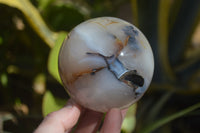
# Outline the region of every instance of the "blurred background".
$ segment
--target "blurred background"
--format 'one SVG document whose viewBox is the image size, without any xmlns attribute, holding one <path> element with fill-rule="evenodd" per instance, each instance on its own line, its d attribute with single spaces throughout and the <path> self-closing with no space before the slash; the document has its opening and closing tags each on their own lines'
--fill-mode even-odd
<svg viewBox="0 0 200 133">
<path fill-rule="evenodd" d="M 200 118 L 200 0 L 0 0 L 0 133 L 24 133 L 33 132 L 45 115 L 62 107 L 67 101 L 69 97 L 61 84 L 58 72 L 57 60 L 58 56 L 58 52 L 63 40 L 72 28 L 84 21 L 91 18 L 103 16 L 112 16 L 121 18 L 136 25 L 145 35 L 149 41 L 153 50 L 155 61 L 155 68 L 153 80 L 151 86 L 141 100 L 136 104 L 130 107 L 127 115 L 122 126 L 122 133 L 200 133 L 200 128 L 199 124 Z"/>
</svg>

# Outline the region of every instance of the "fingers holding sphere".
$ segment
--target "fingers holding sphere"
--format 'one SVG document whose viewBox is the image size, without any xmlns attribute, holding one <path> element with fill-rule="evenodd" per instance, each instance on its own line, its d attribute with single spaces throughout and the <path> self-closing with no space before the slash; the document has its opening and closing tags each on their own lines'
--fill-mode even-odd
<svg viewBox="0 0 200 133">
<path fill-rule="evenodd" d="M 122 110 L 118 109 L 112 109 L 106 114 L 103 125 L 100 131 L 100 133 L 120 133 L 121 131 L 121 126 L 124 118 L 127 111 L 127 109 Z"/>
</svg>

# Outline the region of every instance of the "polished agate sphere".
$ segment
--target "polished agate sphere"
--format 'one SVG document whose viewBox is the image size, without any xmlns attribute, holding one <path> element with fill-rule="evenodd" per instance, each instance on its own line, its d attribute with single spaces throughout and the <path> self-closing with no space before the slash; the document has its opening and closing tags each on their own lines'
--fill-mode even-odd
<svg viewBox="0 0 200 133">
<path fill-rule="evenodd" d="M 105 112 L 112 108 L 127 108 L 141 98 L 151 82 L 154 68 L 154 61 L 151 48 L 147 40 L 140 30 L 133 25 L 119 18 L 107 17 L 101 17 L 99 18 L 91 19 L 84 22 L 75 27 L 68 35 L 64 41 L 60 50 L 59 57 L 59 71 L 64 87 L 72 98 L 81 105 L 92 110 L 101 112 Z"/>
</svg>

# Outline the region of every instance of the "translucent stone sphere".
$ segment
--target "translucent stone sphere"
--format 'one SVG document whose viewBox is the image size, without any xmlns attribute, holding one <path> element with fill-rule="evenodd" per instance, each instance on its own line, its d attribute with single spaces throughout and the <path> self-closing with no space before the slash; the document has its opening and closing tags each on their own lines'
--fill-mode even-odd
<svg viewBox="0 0 200 133">
<path fill-rule="evenodd" d="M 72 98 L 81 105 L 92 110 L 101 112 L 105 112 L 112 108 L 127 108 L 141 98 L 148 87 L 152 79 L 154 67 L 154 61 L 151 48 L 147 40 L 140 30 L 133 25 L 121 19 L 112 17 L 101 17 L 99 18 L 91 19 L 84 22 L 75 27 L 68 35 L 64 41 L 60 50 L 59 57 L 59 71 L 64 87 Z"/>
</svg>

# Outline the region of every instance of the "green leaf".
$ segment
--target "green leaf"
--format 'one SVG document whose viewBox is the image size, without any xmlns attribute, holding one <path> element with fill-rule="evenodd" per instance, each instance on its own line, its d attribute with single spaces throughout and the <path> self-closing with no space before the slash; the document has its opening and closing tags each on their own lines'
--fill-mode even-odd
<svg viewBox="0 0 200 133">
<path fill-rule="evenodd" d="M 173 1 L 171 5 L 170 9 L 169 13 L 170 11 L 169 20 L 169 29 L 170 31 L 173 27 L 176 21 L 178 15 L 180 11 L 180 10 L 183 0 L 176 0 L 174 1 Z"/>
<path fill-rule="evenodd" d="M 182 110 L 182 111 L 176 113 L 169 116 L 167 116 L 151 124 L 147 127 L 144 127 L 144 130 L 141 131 L 141 133 L 150 133 L 156 129 L 171 121 L 186 115 L 189 113 L 190 113 L 195 110 L 199 108 L 200 108 L 200 103 L 198 103 L 194 105 Z"/>
<path fill-rule="evenodd" d="M 58 98 L 54 97 L 52 93 L 50 91 L 46 91 L 45 96 L 44 94 L 42 108 L 43 116 L 45 116 L 50 113 L 57 110 L 61 109 L 66 103 L 66 100 L 65 100 Z"/>
<path fill-rule="evenodd" d="M 155 103 L 154 104 L 151 110 L 150 110 L 148 115 L 145 121 L 145 123 L 151 123 L 151 121 L 154 121 L 157 115 L 157 113 L 158 115 L 161 109 L 162 109 L 165 104 L 169 99 L 172 95 L 173 93 L 169 91 L 169 92 L 164 93 L 159 100 Z"/>
<path fill-rule="evenodd" d="M 136 116 L 135 118 L 136 112 L 137 104 L 134 104 L 130 107 L 129 108 L 127 112 L 127 114 L 122 124 L 122 131 L 123 131 L 127 133 L 132 133 L 134 131 L 136 124 Z"/>
<path fill-rule="evenodd" d="M 168 78 L 169 79 L 173 81 L 174 79 L 175 81 L 175 76 L 170 65 L 168 54 L 168 46 L 169 28 L 169 19 L 170 11 L 171 1 L 167 0 L 160 0 L 159 6 L 158 19 L 158 39 L 159 43 L 158 48 L 160 57 L 160 61 L 163 69 L 164 69 L 165 74 Z"/>
<path fill-rule="evenodd" d="M 48 69 L 50 73 L 55 79 L 61 83 L 61 80 L 59 75 L 58 66 L 58 59 L 60 48 L 62 45 L 63 40 L 66 38 L 67 33 L 63 32 L 62 31 L 59 35 L 57 40 L 56 41 L 55 46 L 51 49 L 48 60 Z"/>
<path fill-rule="evenodd" d="M 42 12 L 45 19 L 53 30 L 58 31 L 62 30 L 66 31 L 66 30 L 68 31 L 75 27 L 77 25 L 85 20 L 85 17 L 83 13 L 79 11 L 82 9 L 78 8 L 75 8 L 75 5 L 67 3 L 57 2 L 53 2 L 47 9 Z"/>
<path fill-rule="evenodd" d="M 132 11 L 133 17 L 133 22 L 135 26 L 138 26 L 138 5 L 137 0 L 131 0 Z"/>
<path fill-rule="evenodd" d="M 16 8 L 22 12 L 29 23 L 33 29 L 49 47 L 53 47 L 56 39 L 57 37 L 57 33 L 50 30 L 47 26 L 40 14 L 39 12 L 32 4 L 29 0 L 0 0 L 0 3 L 5 4 L 12 7 Z"/>
<path fill-rule="evenodd" d="M 38 6 L 39 4 L 38 8 L 41 10 L 45 10 L 48 6 L 50 4 L 54 1 L 56 0 L 38 0 Z"/>
</svg>

